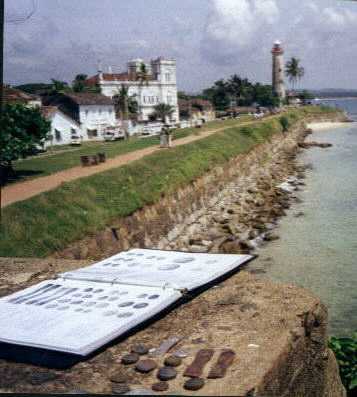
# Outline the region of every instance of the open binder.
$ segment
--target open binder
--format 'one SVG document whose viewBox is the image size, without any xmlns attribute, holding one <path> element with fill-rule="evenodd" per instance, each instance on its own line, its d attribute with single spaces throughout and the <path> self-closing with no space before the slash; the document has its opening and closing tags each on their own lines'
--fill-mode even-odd
<svg viewBox="0 0 357 397">
<path fill-rule="evenodd" d="M 191 291 L 210 283 L 232 271 L 253 258 L 249 255 L 196 254 L 182 252 L 136 249 L 126 251 L 87 267 L 58 275 L 58 279 L 45 281 L 6 297 L 0 299 L 0 342 L 36 348 L 82 356 L 86 356 L 109 342 L 156 315 L 182 298 L 186 291 Z"/>
</svg>

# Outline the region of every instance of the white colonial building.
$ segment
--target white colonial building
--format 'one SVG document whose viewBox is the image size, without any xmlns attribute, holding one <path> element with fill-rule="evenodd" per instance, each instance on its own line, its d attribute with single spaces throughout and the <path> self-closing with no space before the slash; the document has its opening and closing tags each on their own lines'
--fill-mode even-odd
<svg viewBox="0 0 357 397">
<path fill-rule="evenodd" d="M 57 107 L 67 118 L 68 123 L 71 119 L 72 124 L 77 126 L 76 128 L 77 134 L 81 140 L 85 141 L 90 140 L 103 140 L 106 132 L 113 129 L 119 129 L 119 124 L 116 118 L 114 105 L 112 99 L 101 94 L 85 93 L 63 93 L 43 99 L 44 104 Z M 67 136 L 68 125 L 65 125 L 62 119 L 61 123 L 56 123 L 58 132 L 63 131 L 63 135 Z"/>
<path fill-rule="evenodd" d="M 112 73 L 110 69 L 108 74 L 100 70 L 97 74 L 86 81 L 87 84 L 99 87 L 102 94 L 110 98 L 118 94 L 122 86 L 128 87 L 128 96 L 134 96 L 138 104 L 138 121 L 141 123 L 149 122 L 153 115 L 155 106 L 160 103 L 170 104 L 174 109 L 171 119 L 166 121 L 171 124 L 175 124 L 179 123 L 179 114 L 177 94 L 176 65 L 176 61 L 159 58 L 146 64 L 142 59 L 138 59 L 128 62 L 127 71 L 123 73 Z M 141 73 L 143 63 L 147 72 L 147 78 L 144 80 Z"/>
<path fill-rule="evenodd" d="M 49 121 L 51 122 L 51 130 L 47 140 L 46 140 L 44 144 L 44 148 L 59 145 L 67 145 L 72 143 L 72 137 L 76 136 L 81 137 L 81 128 L 80 124 L 70 117 L 68 116 L 55 106 L 42 106 L 41 111 L 42 115 Z"/>
</svg>

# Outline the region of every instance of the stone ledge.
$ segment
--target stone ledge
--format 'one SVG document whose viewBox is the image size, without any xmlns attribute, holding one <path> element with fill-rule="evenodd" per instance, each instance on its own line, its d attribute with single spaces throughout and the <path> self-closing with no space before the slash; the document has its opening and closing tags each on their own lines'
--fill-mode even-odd
<svg viewBox="0 0 357 397">
<path fill-rule="evenodd" d="M 0 392 L 62 393 L 80 389 L 93 393 L 110 393 L 113 385 L 109 379 L 114 372 L 123 371 L 132 388 L 141 387 L 149 389 L 156 380 L 155 375 L 139 375 L 131 368 L 124 368 L 120 363 L 120 358 L 133 344 L 143 343 L 150 347 L 155 347 L 170 336 L 180 335 L 184 340 L 177 346 L 189 352 L 189 357 L 184 359 L 184 364 L 178 368 L 179 376 L 170 383 L 170 392 L 190 394 L 182 388 L 185 379 L 182 375 L 184 369 L 192 360 L 195 353 L 202 348 L 212 348 L 216 353 L 205 371 L 205 376 L 222 349 L 229 348 L 236 352 L 236 358 L 224 379 L 207 380 L 204 388 L 198 391 L 197 395 L 233 395 L 238 396 L 343 397 L 345 393 L 340 381 L 336 362 L 333 355 L 327 348 L 327 336 L 326 332 L 327 310 L 319 300 L 307 291 L 292 285 L 282 285 L 259 279 L 244 270 L 215 287 L 208 290 L 131 337 L 110 347 L 87 362 L 83 362 L 66 371 L 52 371 L 31 366 L 0 361 Z M 10 269 L 9 279 L 13 281 L 13 276 L 28 280 L 16 285 L 11 283 L 7 284 L 7 293 L 53 276 L 55 272 L 67 270 L 83 266 L 85 262 L 42 260 L 1 259 L 2 271 L 0 275 L 4 288 L 5 272 Z"/>
</svg>

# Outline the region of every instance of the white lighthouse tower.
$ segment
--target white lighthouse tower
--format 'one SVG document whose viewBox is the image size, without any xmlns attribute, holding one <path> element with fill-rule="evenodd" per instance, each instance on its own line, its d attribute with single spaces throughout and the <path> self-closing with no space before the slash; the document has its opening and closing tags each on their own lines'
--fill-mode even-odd
<svg viewBox="0 0 357 397">
<path fill-rule="evenodd" d="M 272 71 L 272 84 L 274 93 L 282 100 L 286 98 L 286 91 L 284 81 L 284 51 L 281 45 L 281 41 L 275 41 L 272 51 L 273 64 Z"/>
</svg>

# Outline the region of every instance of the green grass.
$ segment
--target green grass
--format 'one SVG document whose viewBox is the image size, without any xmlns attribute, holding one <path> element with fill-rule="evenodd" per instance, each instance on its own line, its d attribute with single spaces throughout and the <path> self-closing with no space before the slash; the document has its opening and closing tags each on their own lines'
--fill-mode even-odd
<svg viewBox="0 0 357 397">
<path fill-rule="evenodd" d="M 258 143 L 268 138 L 273 134 L 281 132 L 282 128 L 277 117 L 269 120 L 252 123 L 248 129 L 236 126 L 197 141 L 168 150 L 158 152 L 124 166 L 64 184 L 59 188 L 8 206 L 3 211 L 3 221 L 0 231 L 0 256 L 20 256 L 43 257 L 63 248 L 75 241 L 102 229 L 113 220 L 129 215 L 146 205 L 156 202 L 164 195 L 174 191 L 201 176 L 211 169 L 242 153 L 249 151 Z M 295 111 L 286 115 L 292 124 L 299 116 Z"/>
<path fill-rule="evenodd" d="M 54 147 L 52 154 L 50 151 L 43 155 L 18 161 L 13 164 L 18 177 L 15 181 L 26 179 L 34 179 L 34 178 L 48 175 L 80 165 L 80 156 L 85 155 L 93 155 L 102 152 L 106 153 L 107 158 L 112 158 L 123 154 L 142 149 L 159 144 L 159 137 L 155 136 L 154 137 L 138 138 L 134 137 L 126 141 L 104 142 L 90 142 L 84 143 L 81 147 L 77 148 L 66 145 L 62 147 Z M 177 139 L 186 137 L 192 134 L 198 134 L 204 131 L 208 131 L 219 128 L 229 127 L 236 124 L 250 120 L 250 117 L 245 116 L 238 120 L 215 121 L 207 123 L 202 129 L 190 128 L 175 130 L 173 139 Z M 62 153 L 55 153 L 60 150 Z"/>
</svg>

